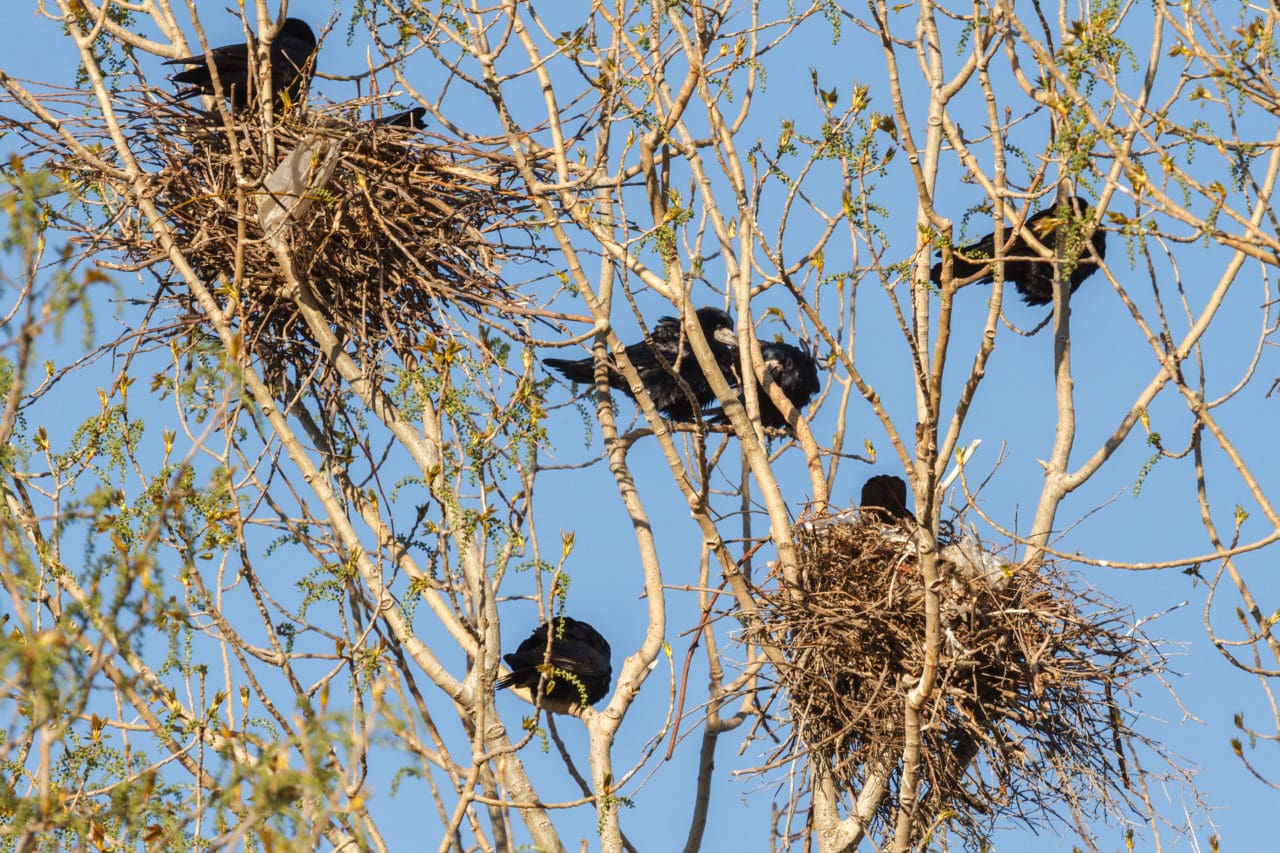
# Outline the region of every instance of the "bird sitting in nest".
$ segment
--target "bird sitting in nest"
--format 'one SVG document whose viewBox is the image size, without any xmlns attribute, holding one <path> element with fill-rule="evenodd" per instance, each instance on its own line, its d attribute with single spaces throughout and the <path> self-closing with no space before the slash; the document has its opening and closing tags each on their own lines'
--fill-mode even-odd
<svg viewBox="0 0 1280 853">
<path fill-rule="evenodd" d="M 910 520 L 915 522 L 915 515 L 906 507 L 907 485 L 903 478 L 892 475 L 877 475 L 868 479 L 861 489 L 860 506 L 864 514 L 874 513 L 886 521 Z"/>
<path fill-rule="evenodd" d="M 256 57 L 257 39 L 249 43 L 241 42 L 212 48 L 209 53 L 171 60 L 164 64 L 190 66 L 171 78 L 177 83 L 187 85 L 175 97 L 182 100 L 201 95 L 217 96 L 213 80 L 213 70 L 217 75 L 222 93 L 230 99 L 232 112 L 239 113 L 256 104 L 257 69 L 250 55 Z M 292 17 L 285 20 L 270 45 L 270 77 L 271 93 L 277 105 L 300 103 L 314 69 L 314 57 L 317 47 L 315 34 L 306 22 Z"/>
<path fill-rule="evenodd" d="M 974 243 L 952 250 L 952 275 L 957 279 L 970 280 L 974 283 L 992 283 L 994 276 L 993 260 L 1000 257 L 1004 262 L 1004 280 L 1014 285 L 1026 304 L 1038 306 L 1052 303 L 1055 268 L 1062 266 L 1066 258 L 1047 260 L 1024 238 L 1022 231 L 1006 230 L 1003 251 L 997 251 L 994 234 L 989 234 Z M 1081 218 L 1087 223 L 1092 214 L 1092 205 L 1082 197 L 1074 196 L 1062 203 L 1038 212 L 1025 221 L 1024 229 L 1032 233 L 1040 243 L 1053 252 L 1070 254 L 1075 249 L 1075 258 L 1067 278 L 1072 294 L 1098 269 L 1098 262 L 1106 257 L 1105 231 L 1095 228 L 1088 237 L 1081 231 Z M 941 284 L 945 262 L 940 261 L 931 268 L 930 279 L 934 284 Z"/>
<path fill-rule="evenodd" d="M 503 656 L 512 672 L 497 681 L 496 688 L 525 687 L 536 694 L 541 682 L 544 700 L 551 700 L 551 704 L 543 704 L 552 710 L 574 704 L 593 705 L 605 696 L 611 683 L 611 648 L 602 635 L 587 623 L 562 615 L 541 625 L 510 654 Z"/>
</svg>

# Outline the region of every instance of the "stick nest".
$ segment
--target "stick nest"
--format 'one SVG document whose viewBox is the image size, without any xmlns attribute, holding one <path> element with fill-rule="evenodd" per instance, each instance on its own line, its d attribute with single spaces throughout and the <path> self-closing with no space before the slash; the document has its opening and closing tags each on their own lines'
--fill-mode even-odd
<svg viewBox="0 0 1280 853">
<path fill-rule="evenodd" d="M 1090 590 L 1075 589 L 1065 573 L 1050 565 L 1034 570 L 1005 566 L 970 536 L 944 535 L 940 544 L 940 639 L 936 686 L 919 713 L 921 750 L 917 839 L 941 823 L 976 848 L 998 818 L 1012 818 L 1036 827 L 1065 810 L 1077 821 L 1093 806 L 1116 814 L 1128 788 L 1123 751 L 1134 737 L 1121 710 L 1132 680 L 1152 670 L 1127 617 Z M 839 784 L 856 796 L 872 774 L 888 779 L 888 792 L 873 817 L 883 828 L 900 803 L 903 753 L 908 747 L 907 698 L 921 682 L 925 655 L 925 588 L 910 522 L 886 525 L 878 515 L 846 513 L 809 519 L 795 528 L 802 589 L 790 588 L 776 576 L 775 592 L 763 593 L 761 614 L 774 638 L 785 637 L 787 661 L 776 674 L 785 698 L 791 736 L 770 758 L 768 767 L 799 757 L 827 764 Z"/>
<path fill-rule="evenodd" d="M 458 329 L 468 316 L 479 320 L 539 312 L 498 276 L 506 263 L 538 255 L 527 222 L 531 209 L 513 160 L 491 150 L 439 140 L 425 133 L 326 116 L 281 116 L 268 138 L 255 115 L 245 115 L 230 129 L 218 117 L 156 96 L 136 102 L 134 111 L 121 107 L 122 127 L 149 178 L 148 195 L 168 224 L 186 262 L 211 289 L 267 378 L 291 369 L 298 378 L 313 371 L 317 345 L 298 311 L 299 293 L 291 290 L 278 248 L 348 352 L 375 358 L 389 349 L 402 355 L 431 344 L 442 328 Z M 176 321 L 163 327 L 168 332 L 205 328 L 208 313 L 178 279 L 157 238 L 122 191 L 111 192 L 112 176 L 89 169 L 82 181 L 100 189 L 101 230 L 81 239 L 125 259 L 124 269 L 153 270 L 163 285 L 158 302 L 177 304 Z M 60 166 L 82 173 L 86 166 L 73 160 Z M 101 127 L 89 126 L 84 136 L 106 135 Z M 274 225 L 263 210 L 274 209 Z"/>
<path fill-rule="evenodd" d="M 339 145 L 333 175 L 303 190 L 307 198 L 282 229 L 299 278 L 308 283 L 331 323 L 358 348 L 415 349 L 444 326 L 443 311 L 453 305 L 472 313 L 513 310 L 522 300 L 506 291 L 498 275 L 500 263 L 517 250 L 503 244 L 499 232 L 528 212 L 524 196 L 512 189 L 514 174 L 509 164 L 497 164 L 477 153 L 430 143 L 423 134 L 363 124 L 319 128 L 285 127 L 277 136 L 277 157 L 269 160 L 253 132 L 241 135 L 241 173 L 257 177 L 269 175 L 292 150 L 309 143 L 316 149 L 315 159 L 328 158 Z M 229 280 L 240 263 L 238 307 L 251 347 L 261 359 L 295 361 L 310 351 L 310 336 L 296 315 L 276 253 L 264 236 L 260 205 L 270 190 L 256 190 L 243 210 L 237 195 L 233 155 L 222 133 L 193 141 L 190 153 L 173 145 L 171 165 L 160 173 L 156 194 L 196 270 L 207 280 Z M 296 204 L 286 191 L 281 205 Z M 252 239 L 239 240 L 242 226 Z"/>
</svg>

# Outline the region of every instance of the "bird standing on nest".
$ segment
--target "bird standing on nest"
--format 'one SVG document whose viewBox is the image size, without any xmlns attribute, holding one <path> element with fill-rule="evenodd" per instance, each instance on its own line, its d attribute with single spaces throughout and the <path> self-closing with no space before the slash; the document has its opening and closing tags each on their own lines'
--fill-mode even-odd
<svg viewBox="0 0 1280 853">
<path fill-rule="evenodd" d="M 1004 280 L 1013 284 L 1026 304 L 1036 306 L 1052 303 L 1055 268 L 1061 267 L 1073 294 L 1098 268 L 1098 262 L 1105 258 L 1106 249 L 1105 232 L 1095 228 L 1090 236 L 1084 233 L 1092 212 L 1091 204 L 1080 196 L 1073 196 L 1063 203 L 1038 212 L 1026 220 L 1024 229 L 1031 232 L 1041 244 L 1056 254 L 1067 256 L 1048 261 L 1028 243 L 1021 231 L 1006 230 L 1003 251 L 997 252 L 994 234 L 989 234 L 972 244 L 952 250 L 952 275 L 957 279 L 973 279 L 973 283 L 992 283 L 994 275 L 993 260 L 1000 257 L 1004 262 Z M 934 284 L 941 284 L 944 262 L 940 261 L 931 268 L 930 279 Z M 1066 261 L 1074 254 L 1074 263 Z M 1090 253 L 1090 244 L 1097 260 Z"/>
<path fill-rule="evenodd" d="M 239 113 L 256 104 L 257 68 L 255 62 L 258 41 L 254 39 L 249 43 L 238 43 L 212 48 L 209 53 L 172 60 L 164 64 L 191 66 L 172 77 L 173 81 L 189 87 L 178 92 L 176 98 L 181 100 L 200 95 L 217 96 L 212 74 L 215 69 L 222 94 L 230 98 L 232 112 Z M 313 72 L 317 41 L 313 31 L 305 21 L 291 17 L 284 21 L 270 46 L 270 77 L 271 93 L 277 104 L 300 102 Z"/>
<path fill-rule="evenodd" d="M 541 625 L 510 654 L 503 656 L 512 672 L 496 682 L 496 688 L 525 687 L 536 693 L 541 682 L 544 698 L 557 703 L 593 705 L 607 694 L 611 681 L 611 648 L 602 635 L 587 623 L 563 615 Z"/>
<path fill-rule="evenodd" d="M 716 399 L 710 385 L 687 342 L 687 337 L 679 319 L 667 316 L 660 319 L 647 340 L 627 346 L 625 352 L 657 409 L 671 421 L 687 423 L 696 421 L 700 413 Z M 737 340 L 731 317 L 718 307 L 701 307 L 695 312 L 700 327 L 722 372 L 731 377 L 736 361 Z M 595 378 L 595 362 L 593 358 L 573 360 L 549 358 L 544 363 L 576 384 L 591 385 Z M 633 399 L 636 395 L 610 356 L 606 361 L 608 385 Z"/>
</svg>

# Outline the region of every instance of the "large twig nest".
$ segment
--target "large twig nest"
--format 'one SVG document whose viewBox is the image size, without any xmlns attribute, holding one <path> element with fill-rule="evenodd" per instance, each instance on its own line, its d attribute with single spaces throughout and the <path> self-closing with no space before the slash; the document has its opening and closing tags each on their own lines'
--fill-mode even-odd
<svg viewBox="0 0 1280 853">
<path fill-rule="evenodd" d="M 504 244 L 502 231 L 528 212 L 524 196 L 514 190 L 514 169 L 483 152 L 445 146 L 418 132 L 331 120 L 322 126 L 285 124 L 275 132 L 275 157 L 268 155 L 264 137 L 250 125 L 236 137 L 235 151 L 223 129 L 217 127 L 157 146 L 169 162 L 156 181 L 155 198 L 178 235 L 188 259 L 206 281 L 238 282 L 232 307 L 244 325 L 246 343 L 266 363 L 310 361 L 310 336 L 301 324 L 277 254 L 276 240 L 283 240 L 297 276 L 312 291 L 339 335 L 358 349 L 389 347 L 401 353 L 417 348 L 444 325 L 445 311 L 452 306 L 471 314 L 519 310 L 524 300 L 505 289 L 498 273 L 503 260 L 528 248 Z"/>
<path fill-rule="evenodd" d="M 1092 805 L 1115 811 L 1126 798 L 1125 750 L 1134 736 L 1125 723 L 1131 681 L 1152 669 L 1128 616 L 1051 565 L 1032 570 L 1007 566 L 968 536 L 945 536 L 940 544 L 940 644 L 937 685 L 921 711 L 921 807 L 915 817 L 925 828 L 940 820 L 968 842 L 978 843 L 997 817 L 1014 818 L 1035 826 L 1064 810 L 1075 818 Z M 789 756 L 826 764 L 844 787 L 856 796 L 872 773 L 888 777 L 889 791 L 876 816 L 884 820 L 898 804 L 903 754 L 907 746 L 907 698 L 922 680 L 926 639 L 925 590 L 910 520 L 893 525 L 849 511 L 807 520 L 795 528 L 803 588 L 790 588 L 778 577 L 776 591 L 764 595 L 762 613 L 773 637 L 786 637 L 787 662 L 777 673 L 793 735 L 768 762 L 772 767 Z"/>
<path fill-rule="evenodd" d="M 234 127 L 224 127 L 220 116 L 173 103 L 163 93 L 147 92 L 133 103 L 121 95 L 116 116 L 137 160 L 148 175 L 147 193 L 172 231 L 182 255 L 218 299 L 265 374 L 309 371 L 316 361 L 316 345 L 301 319 L 279 256 L 288 255 L 295 276 L 313 293 L 329 324 L 348 351 L 368 358 L 413 352 L 445 329 L 456 330 L 468 320 L 542 313 L 499 277 L 505 263 L 537 254 L 527 222 L 531 207 L 510 158 L 478 146 L 444 142 L 426 133 L 327 116 L 284 114 L 268 135 L 255 114 L 239 117 Z M 177 278 L 157 238 L 132 203 L 131 188 L 116 185 L 120 177 L 68 152 L 56 135 L 25 125 L 15 128 L 37 148 L 50 152 L 49 167 L 72 176 L 84 189 L 84 205 L 98 209 L 84 220 L 65 223 L 98 258 L 120 258 L 119 268 L 153 271 L 163 284 L 160 301 L 178 306 L 175 322 L 163 325 L 164 333 L 203 328 L 207 314 Z M 106 121 L 68 111 L 68 124 L 111 165 L 114 152 Z"/>
</svg>

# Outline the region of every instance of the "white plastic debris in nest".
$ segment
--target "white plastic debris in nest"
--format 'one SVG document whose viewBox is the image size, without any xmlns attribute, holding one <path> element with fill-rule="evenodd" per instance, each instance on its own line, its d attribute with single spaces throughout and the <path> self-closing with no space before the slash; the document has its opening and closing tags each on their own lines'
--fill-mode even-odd
<svg viewBox="0 0 1280 853">
<path fill-rule="evenodd" d="M 959 541 L 941 549 L 940 556 L 954 565 L 958 570 L 969 578 L 983 580 L 993 589 L 1002 589 L 1007 583 L 1012 573 L 1007 563 L 994 554 L 983 550 L 976 538 L 966 531 Z"/>
<path fill-rule="evenodd" d="M 315 135 L 308 135 L 290 154 L 285 157 L 264 183 L 265 192 L 259 202 L 258 215 L 268 243 L 278 239 L 291 219 L 298 222 L 320 195 L 317 191 L 328 183 L 334 174 L 341 151 L 341 145 Z"/>
<path fill-rule="evenodd" d="M 823 530 L 835 525 L 854 524 L 859 520 L 859 514 L 856 510 L 846 509 L 819 519 L 815 521 L 806 521 L 799 526 L 803 532 L 810 533 Z"/>
</svg>

